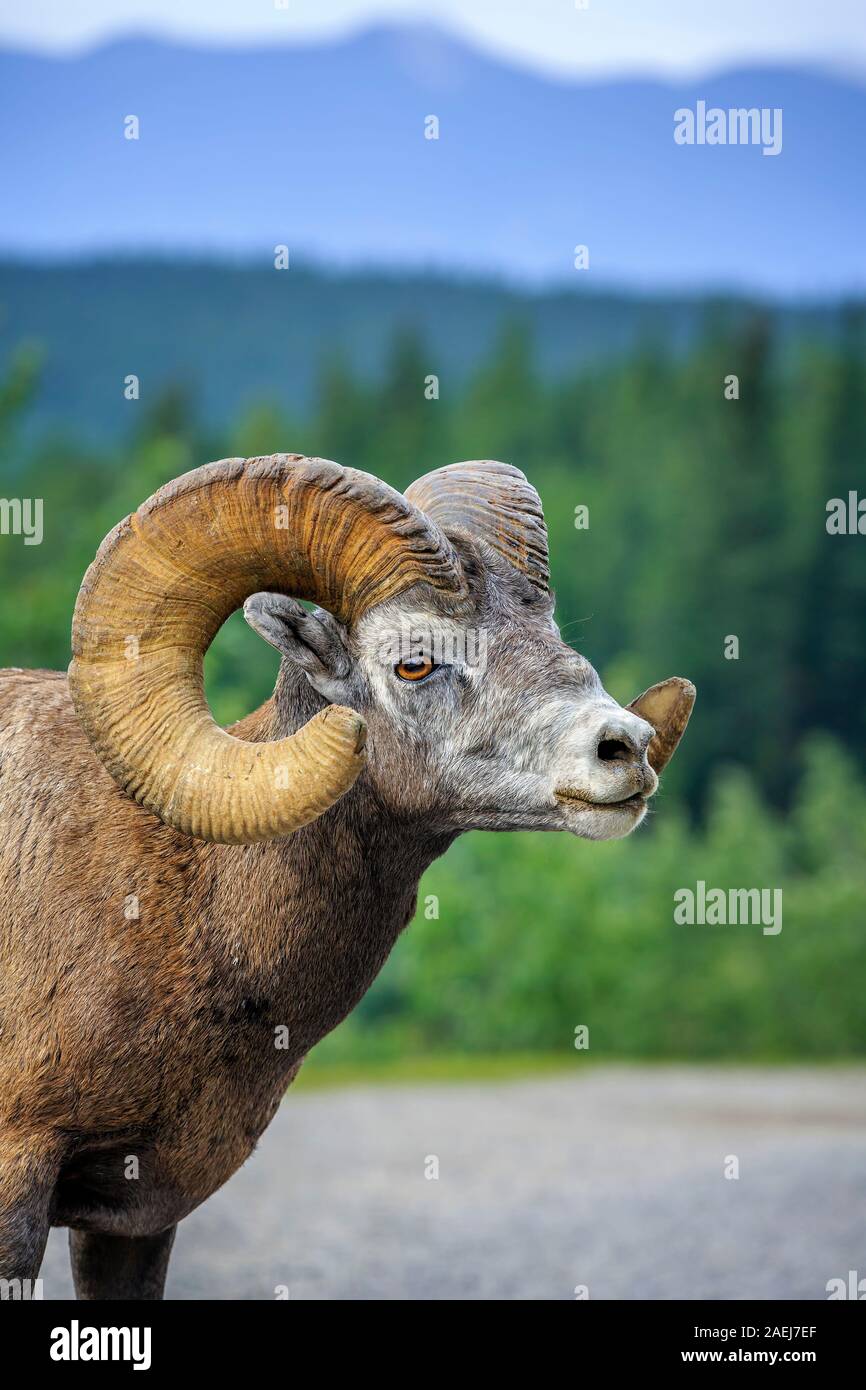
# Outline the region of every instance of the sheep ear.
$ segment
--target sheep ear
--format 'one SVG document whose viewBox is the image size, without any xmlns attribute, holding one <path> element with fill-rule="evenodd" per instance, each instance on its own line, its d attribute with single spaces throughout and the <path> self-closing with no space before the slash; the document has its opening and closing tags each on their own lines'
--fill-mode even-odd
<svg viewBox="0 0 866 1390">
<path fill-rule="evenodd" d="M 272 593 L 256 593 L 244 603 L 244 616 L 249 625 L 286 659 L 301 668 L 315 688 L 330 699 L 335 698 L 330 689 L 349 675 L 351 663 L 341 626 L 331 614 L 321 609 L 309 610 L 292 598 Z"/>
<path fill-rule="evenodd" d="M 674 677 L 650 687 L 626 708 L 653 725 L 655 732 L 648 749 L 648 761 L 656 773 L 660 773 L 670 760 L 686 728 L 696 697 L 696 689 L 690 681 L 679 677 Z"/>
</svg>

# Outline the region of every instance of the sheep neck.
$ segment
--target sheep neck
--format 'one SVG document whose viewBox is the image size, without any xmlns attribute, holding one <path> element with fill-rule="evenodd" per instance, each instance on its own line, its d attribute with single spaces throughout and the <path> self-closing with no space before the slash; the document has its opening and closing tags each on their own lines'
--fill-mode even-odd
<svg viewBox="0 0 866 1390">
<path fill-rule="evenodd" d="M 383 966 L 401 931 L 414 916 L 420 877 L 454 840 L 454 833 L 433 832 L 416 818 L 404 818 L 382 804 L 363 777 L 341 800 L 316 821 L 288 837 L 259 845 L 204 847 L 203 864 L 209 881 L 210 921 L 216 925 L 227 989 L 276 1026 L 283 1024 L 292 1043 L 286 1061 L 296 1061 L 353 1009 Z M 279 683 L 274 697 L 232 731 L 254 741 L 284 736 L 303 724 L 322 704 L 303 680 Z M 239 901 L 238 884 L 245 885 Z"/>
</svg>

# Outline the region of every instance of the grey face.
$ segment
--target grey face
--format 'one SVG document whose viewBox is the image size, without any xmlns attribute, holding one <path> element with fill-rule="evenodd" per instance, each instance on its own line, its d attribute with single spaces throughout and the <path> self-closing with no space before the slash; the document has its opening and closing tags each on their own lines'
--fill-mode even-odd
<svg viewBox="0 0 866 1390">
<path fill-rule="evenodd" d="M 616 703 L 604 690 L 592 665 L 562 641 L 552 617 L 552 601 L 539 597 L 517 573 L 488 553 L 474 575 L 471 601 L 456 615 L 419 587 L 365 614 L 351 632 L 322 610 L 309 613 L 293 601 L 274 595 L 255 595 L 246 605 L 247 620 L 291 662 L 301 667 L 311 685 L 328 701 L 350 706 L 364 715 L 368 729 L 368 776 L 382 800 L 399 815 L 423 817 L 432 830 L 566 830 L 588 839 L 621 838 L 641 822 L 658 780 L 646 757 L 653 726 Z"/>
</svg>

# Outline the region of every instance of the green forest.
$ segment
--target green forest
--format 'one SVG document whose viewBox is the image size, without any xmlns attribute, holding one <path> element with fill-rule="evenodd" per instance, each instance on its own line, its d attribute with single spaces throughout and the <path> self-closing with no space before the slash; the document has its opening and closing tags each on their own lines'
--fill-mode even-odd
<svg viewBox="0 0 866 1390">
<path fill-rule="evenodd" d="M 420 330 L 396 329 L 379 379 L 373 380 L 336 354 L 323 360 L 310 406 L 291 406 L 290 393 L 264 392 L 223 428 L 179 382 L 137 402 L 126 439 L 96 448 L 55 424 L 38 428 L 44 369 L 38 342 L 9 353 L 0 383 L 3 495 L 45 499 L 43 544 L 0 537 L 0 665 L 66 667 L 70 619 L 80 579 L 103 535 L 163 482 L 212 458 L 289 451 L 322 455 L 375 473 L 401 489 L 424 471 L 458 459 L 496 457 L 521 466 L 543 497 L 559 619 L 564 637 L 594 663 L 611 693 L 624 702 L 664 676 L 685 675 L 698 686 L 697 709 L 646 825 L 627 841 L 598 845 L 559 835 L 466 835 L 424 877 L 417 915 L 361 1008 L 319 1049 L 324 1059 L 375 1059 L 425 1053 L 539 1053 L 575 1058 L 575 1029 L 588 1028 L 590 1058 L 835 1059 L 866 1053 L 866 758 L 866 535 L 827 533 L 827 503 L 866 490 L 866 329 L 860 308 L 840 314 L 838 333 L 782 341 L 774 318 L 758 309 L 732 326 L 709 314 L 686 353 L 651 337 L 614 359 L 553 374 L 541 370 L 532 328 L 518 317 L 505 322 L 485 358 L 454 388 L 443 369 L 437 399 L 428 386 L 437 363 Z M 207 690 L 217 719 L 228 724 L 268 695 L 277 656 L 235 614 L 206 658 Z M 717 886 L 783 890 L 783 928 L 774 936 L 755 926 L 676 925 L 673 894 L 699 880 Z"/>
</svg>

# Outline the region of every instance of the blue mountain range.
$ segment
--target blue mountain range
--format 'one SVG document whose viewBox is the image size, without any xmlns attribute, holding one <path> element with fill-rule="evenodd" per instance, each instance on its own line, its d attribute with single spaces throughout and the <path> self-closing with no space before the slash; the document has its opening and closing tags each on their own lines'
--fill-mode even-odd
<svg viewBox="0 0 866 1390">
<path fill-rule="evenodd" d="M 70 59 L 0 52 L 0 122 L 4 135 L 0 252 L 57 259 L 98 252 L 239 256 L 267 265 L 281 244 L 295 257 L 339 267 L 380 266 L 501 276 L 518 281 L 665 289 L 734 288 L 787 297 L 832 296 L 866 290 L 866 216 L 862 152 L 866 138 L 866 88 L 827 74 L 786 69 L 735 70 L 698 81 L 555 81 L 492 59 L 430 28 L 378 28 L 340 41 L 259 49 L 203 49 L 134 37 Z M 782 111 L 782 152 L 767 158 L 759 145 L 676 144 L 676 111 L 707 108 L 768 108 Z M 588 270 L 573 267 L 577 245 L 588 247 Z M 138 139 L 126 139 L 130 115 L 138 118 Z"/>
</svg>

